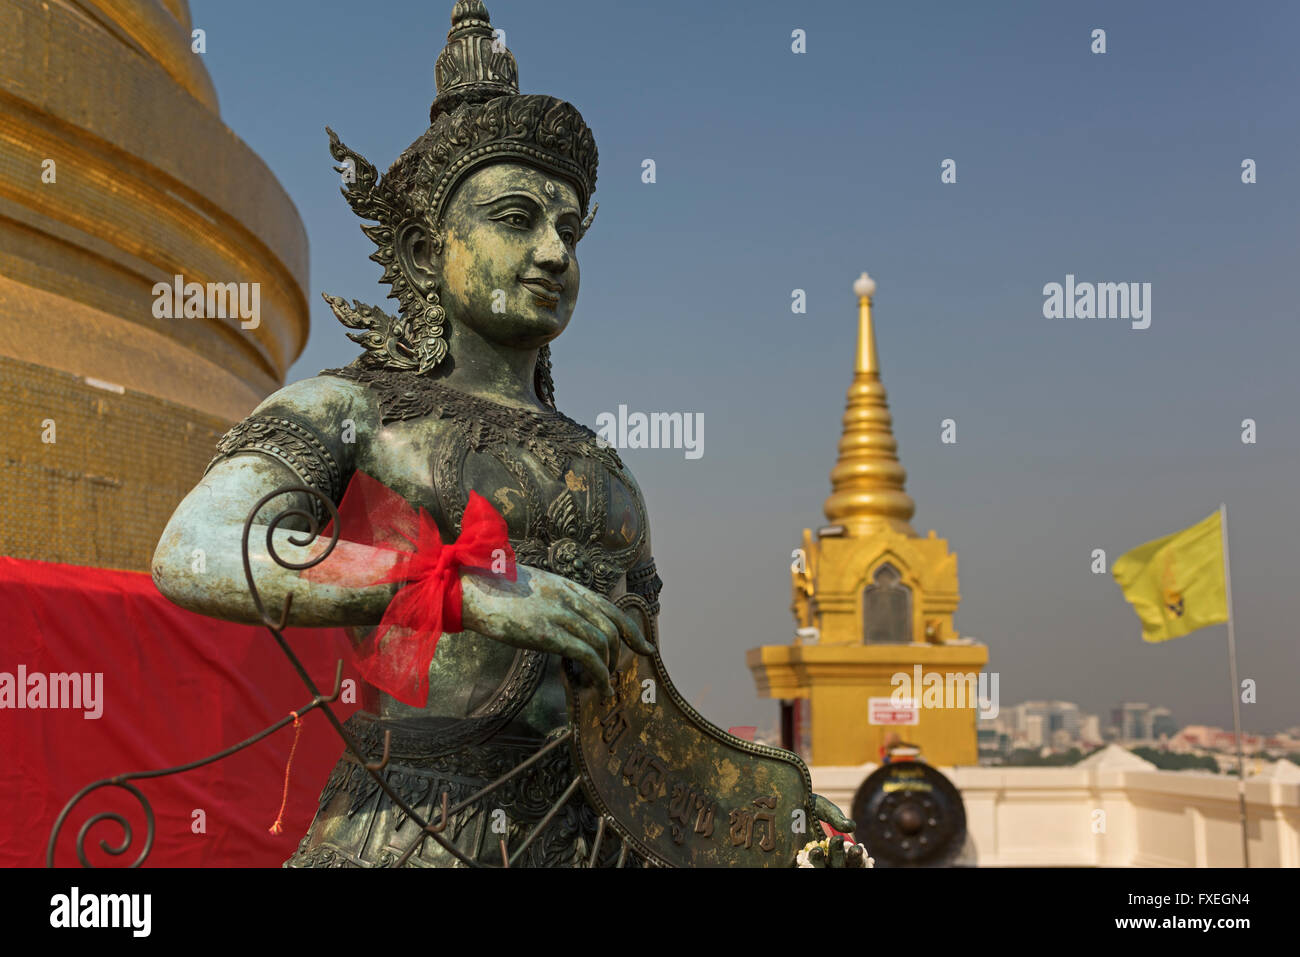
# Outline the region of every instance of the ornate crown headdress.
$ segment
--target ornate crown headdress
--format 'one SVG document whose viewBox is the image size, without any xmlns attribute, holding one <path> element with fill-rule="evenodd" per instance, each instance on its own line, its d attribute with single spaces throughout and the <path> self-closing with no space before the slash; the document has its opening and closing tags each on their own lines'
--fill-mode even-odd
<svg viewBox="0 0 1300 957">
<path fill-rule="evenodd" d="M 398 299 L 400 315 L 394 318 L 378 307 L 323 294 L 337 317 L 350 330 L 348 336 L 366 350 L 358 361 L 365 368 L 394 368 L 424 373 L 446 358 L 445 315 L 434 290 L 423 299 L 411 285 L 395 257 L 394 239 L 399 226 L 421 218 L 439 224 L 448 199 L 465 177 L 485 164 L 506 161 L 525 163 L 569 180 L 576 189 L 584 218 L 581 233 L 585 233 L 596 211 L 587 207 L 595 186 L 598 156 L 594 138 L 576 108 L 552 96 L 519 94 L 516 60 L 495 35 L 482 0 L 460 0 L 455 4 L 446 46 L 435 63 L 436 96 L 430 111 L 431 126 L 405 151 L 382 178 L 368 160 L 345 145 L 329 127 L 330 151 L 346 178 L 342 192 L 357 215 L 376 224 L 361 227 L 378 248 L 370 257 L 385 269 L 380 281 L 392 287 L 388 297 Z M 548 345 L 539 351 L 535 385 L 540 399 L 554 406 Z M 431 235 L 435 250 L 441 252 L 441 236 Z"/>
</svg>

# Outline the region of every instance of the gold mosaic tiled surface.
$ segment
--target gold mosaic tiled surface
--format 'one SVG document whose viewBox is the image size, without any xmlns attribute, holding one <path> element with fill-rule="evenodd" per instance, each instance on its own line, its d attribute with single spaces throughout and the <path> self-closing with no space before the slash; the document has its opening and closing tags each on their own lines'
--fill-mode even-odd
<svg viewBox="0 0 1300 957">
<path fill-rule="evenodd" d="M 229 423 L 147 395 L 97 387 L 76 376 L 0 357 L 0 555 L 148 572 L 153 549 L 174 508 L 199 479 Z M 42 441 L 49 435 L 48 419 L 53 421 L 53 442 Z"/>
</svg>

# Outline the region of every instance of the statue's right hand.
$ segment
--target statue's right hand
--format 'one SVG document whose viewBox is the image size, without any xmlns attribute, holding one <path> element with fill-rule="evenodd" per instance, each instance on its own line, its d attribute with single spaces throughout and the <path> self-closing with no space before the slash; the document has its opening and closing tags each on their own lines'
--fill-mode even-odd
<svg viewBox="0 0 1300 957">
<path fill-rule="evenodd" d="M 462 573 L 462 621 L 464 628 L 513 646 L 560 654 L 579 663 L 598 686 L 612 691 L 609 681 L 610 668 L 617 662 L 621 643 L 625 641 L 635 652 L 651 655 L 654 651 L 634 619 L 607 599 L 593 591 L 554 573 L 518 564 L 516 581 L 469 573 Z"/>
</svg>

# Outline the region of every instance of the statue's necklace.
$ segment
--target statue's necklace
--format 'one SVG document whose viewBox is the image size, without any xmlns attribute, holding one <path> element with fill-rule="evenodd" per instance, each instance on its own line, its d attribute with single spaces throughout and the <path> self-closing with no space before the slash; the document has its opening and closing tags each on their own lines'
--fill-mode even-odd
<svg viewBox="0 0 1300 957">
<path fill-rule="evenodd" d="M 456 390 L 413 372 L 388 369 L 362 369 L 349 366 L 322 372 L 364 383 L 377 397 L 382 424 L 430 416 L 449 420 L 457 427 L 472 449 L 486 451 L 511 446 L 526 449 L 555 477 L 562 476 L 570 459 L 575 456 L 594 459 L 615 473 L 623 473 L 623 465 L 615 449 L 600 440 L 594 432 L 558 411 L 545 411 L 508 406 Z"/>
</svg>

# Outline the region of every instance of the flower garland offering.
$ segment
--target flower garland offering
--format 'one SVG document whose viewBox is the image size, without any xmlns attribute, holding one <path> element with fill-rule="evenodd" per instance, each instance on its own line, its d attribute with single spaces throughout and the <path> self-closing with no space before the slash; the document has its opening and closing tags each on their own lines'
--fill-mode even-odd
<svg viewBox="0 0 1300 957">
<path fill-rule="evenodd" d="M 814 868 L 820 866 L 825 866 L 830 857 L 830 836 L 818 841 L 809 841 L 798 854 L 796 860 L 796 866 L 800 868 Z M 875 862 L 867 853 L 864 846 L 860 844 L 851 844 L 846 840 L 845 854 L 847 866 L 873 868 Z M 812 857 L 813 849 L 819 849 L 821 853 L 821 864 L 814 863 Z M 853 863 L 860 856 L 862 864 Z"/>
</svg>

